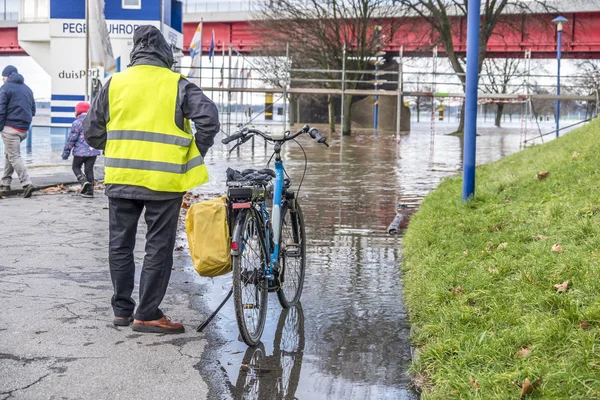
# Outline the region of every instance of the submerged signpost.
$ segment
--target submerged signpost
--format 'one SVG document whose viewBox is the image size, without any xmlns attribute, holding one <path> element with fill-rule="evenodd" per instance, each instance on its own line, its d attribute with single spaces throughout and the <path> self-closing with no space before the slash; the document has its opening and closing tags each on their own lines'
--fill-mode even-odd
<svg viewBox="0 0 600 400">
<path fill-rule="evenodd" d="M 465 119 L 464 144 L 463 179 L 463 185 L 462 200 L 466 201 L 474 195 L 475 185 L 476 147 L 477 115 L 479 66 L 479 41 L 480 19 L 481 0 L 471 0 L 469 3 L 468 13 L 467 46 L 467 69 Z"/>
</svg>

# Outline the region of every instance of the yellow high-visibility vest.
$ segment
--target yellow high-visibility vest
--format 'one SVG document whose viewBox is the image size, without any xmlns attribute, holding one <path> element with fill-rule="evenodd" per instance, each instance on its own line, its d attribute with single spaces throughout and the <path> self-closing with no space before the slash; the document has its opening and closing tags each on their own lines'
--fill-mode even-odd
<svg viewBox="0 0 600 400">
<path fill-rule="evenodd" d="M 109 90 L 109 107 L 110 119 L 107 125 L 107 140 L 105 150 L 105 184 L 114 184 L 141 186 L 155 191 L 170 192 L 183 192 L 208 182 L 208 173 L 191 132 L 189 121 L 185 119 L 185 130 L 181 130 L 175 123 L 175 113 L 180 75 L 165 68 L 144 65 L 131 67 L 124 72 L 114 74 L 111 79 Z"/>
</svg>

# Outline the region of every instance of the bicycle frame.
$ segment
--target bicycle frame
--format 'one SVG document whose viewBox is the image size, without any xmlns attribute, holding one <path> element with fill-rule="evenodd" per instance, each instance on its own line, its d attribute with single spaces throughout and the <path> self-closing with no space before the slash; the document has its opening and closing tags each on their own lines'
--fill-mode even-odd
<svg viewBox="0 0 600 400">
<path fill-rule="evenodd" d="M 273 277 L 273 270 L 277 264 L 279 259 L 280 245 L 279 243 L 281 231 L 281 205 L 283 197 L 284 185 L 284 176 L 283 163 L 279 158 L 279 154 L 276 155 L 278 159 L 275 163 L 275 174 L 274 189 L 272 203 L 272 208 L 271 219 L 267 210 L 267 203 L 265 199 L 260 207 L 260 213 L 264 222 L 265 241 L 268 257 L 268 265 L 264 267 L 265 278 L 270 279 Z M 272 250 L 269 239 L 271 234 L 270 229 L 273 229 L 273 247 Z M 271 227 L 269 228 L 268 221 L 271 221 Z"/>
</svg>

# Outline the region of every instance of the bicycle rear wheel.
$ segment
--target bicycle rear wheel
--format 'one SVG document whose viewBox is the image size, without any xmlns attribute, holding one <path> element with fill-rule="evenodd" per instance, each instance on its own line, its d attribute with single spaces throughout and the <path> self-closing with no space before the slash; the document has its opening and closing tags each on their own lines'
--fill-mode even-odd
<svg viewBox="0 0 600 400">
<path fill-rule="evenodd" d="M 296 199 L 287 200 L 287 204 L 282 211 L 281 233 L 280 240 L 280 280 L 281 284 L 277 293 L 279 301 L 282 307 L 289 308 L 297 304 L 300 298 L 302 292 L 305 275 L 306 259 L 306 247 L 305 228 L 303 214 L 299 204 Z"/>
<path fill-rule="evenodd" d="M 233 286 L 234 304 L 237 322 L 241 337 L 247 345 L 254 346 L 259 343 L 264 327 L 266 317 L 268 289 L 263 273 L 264 267 L 267 263 L 267 258 L 263 235 L 264 230 L 258 213 L 254 209 L 242 210 L 236 220 L 233 239 L 238 245 L 238 254 L 232 257 L 233 271 Z"/>
</svg>

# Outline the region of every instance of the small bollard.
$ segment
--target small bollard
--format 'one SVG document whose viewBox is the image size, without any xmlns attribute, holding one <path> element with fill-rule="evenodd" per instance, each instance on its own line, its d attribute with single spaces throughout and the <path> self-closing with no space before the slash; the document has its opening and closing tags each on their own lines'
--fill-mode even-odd
<svg viewBox="0 0 600 400">
<path fill-rule="evenodd" d="M 30 127 L 27 133 L 26 140 L 26 148 L 29 152 L 32 148 L 32 127 Z"/>
<path fill-rule="evenodd" d="M 405 217 L 403 214 L 397 213 L 394 219 L 387 229 L 389 234 L 393 235 L 397 234 L 400 229 L 401 229 L 401 225 Z"/>
</svg>

